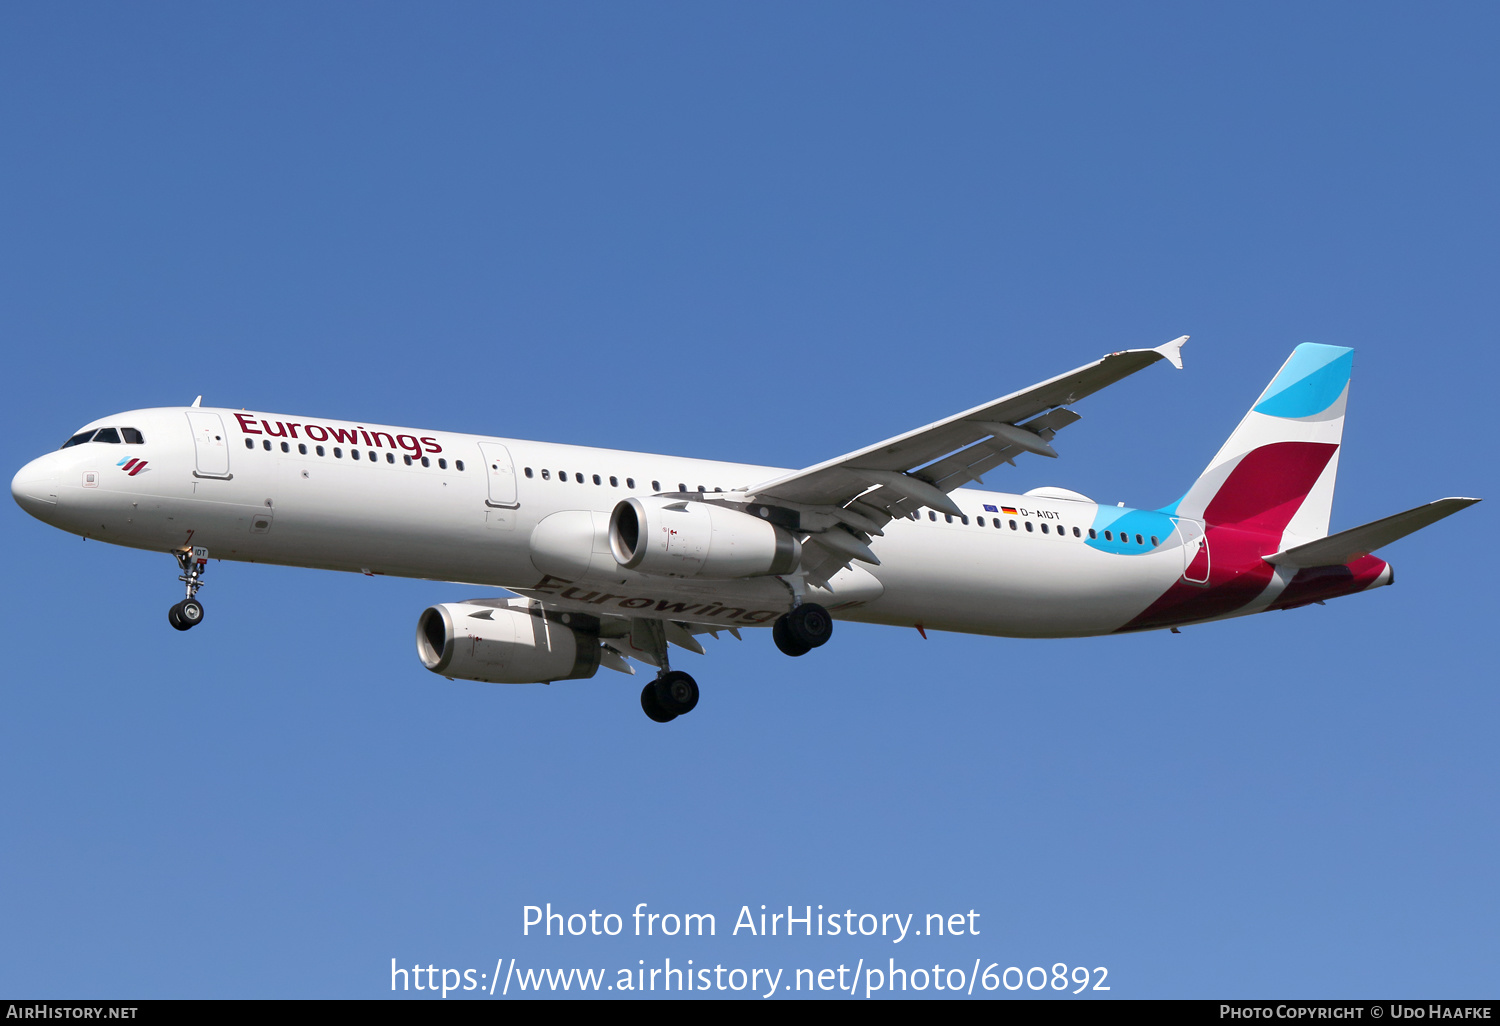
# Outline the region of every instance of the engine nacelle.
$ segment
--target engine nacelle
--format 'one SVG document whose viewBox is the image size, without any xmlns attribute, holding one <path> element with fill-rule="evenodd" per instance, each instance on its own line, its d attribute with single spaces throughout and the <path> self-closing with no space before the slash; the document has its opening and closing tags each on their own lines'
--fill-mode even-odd
<svg viewBox="0 0 1500 1026">
<path fill-rule="evenodd" d="M 652 497 L 634 497 L 618 502 L 611 516 L 609 531 L 611 551 L 620 566 L 646 574 L 685 578 L 732 579 L 793 572 L 798 566 L 801 554 L 800 542 L 788 531 L 747 513 L 711 502 Z"/>
<path fill-rule="evenodd" d="M 454 602 L 429 607 L 420 617 L 416 637 L 418 654 L 426 668 L 445 677 L 494 683 L 537 683 L 594 676 L 602 654 L 597 638 L 547 618 L 524 599 L 503 607 Z"/>
</svg>

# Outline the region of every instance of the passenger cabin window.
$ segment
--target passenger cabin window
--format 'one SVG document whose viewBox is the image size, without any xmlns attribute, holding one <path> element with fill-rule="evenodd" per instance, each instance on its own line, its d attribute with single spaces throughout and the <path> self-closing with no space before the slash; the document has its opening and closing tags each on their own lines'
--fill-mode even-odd
<svg viewBox="0 0 1500 1026">
<path fill-rule="evenodd" d="M 1013 519 L 1009 521 L 1009 526 L 1012 531 L 1018 530 L 1018 525 L 1016 520 Z"/>
<path fill-rule="evenodd" d="M 1160 544 L 1157 536 L 1151 536 L 1151 545 L 1156 546 Z"/>
<path fill-rule="evenodd" d="M 298 448 L 299 453 L 305 456 L 308 452 L 307 446 L 303 443 L 299 443 Z"/>
<path fill-rule="evenodd" d="M 321 457 L 326 455 L 325 446 L 319 445 L 315 447 L 316 454 Z"/>
<path fill-rule="evenodd" d="M 270 451 L 272 448 L 271 442 L 267 439 L 268 440 L 263 440 L 263 447 L 265 451 Z"/>
<path fill-rule="evenodd" d="M 529 479 L 534 478 L 533 469 L 530 467 L 526 467 L 524 471 L 525 477 Z M 409 463 L 409 457 L 408 460 Z"/>
<path fill-rule="evenodd" d="M 290 452 L 290 446 L 288 442 L 284 441 L 280 443 L 280 448 L 282 452 L 286 453 Z"/>
<path fill-rule="evenodd" d="M 544 468 L 541 472 L 542 480 L 550 480 L 550 471 Z"/>
<path fill-rule="evenodd" d="M 127 427 L 120 430 L 126 444 L 144 444 L 144 438 L 140 431 L 133 428 Z"/>
<path fill-rule="evenodd" d="M 1034 530 L 1033 523 L 1028 520 L 1025 525 L 1026 532 L 1033 532 Z"/>
<path fill-rule="evenodd" d="M 609 479 L 612 487 L 618 487 L 618 478 L 612 475 Z"/>
<path fill-rule="evenodd" d="M 356 460 L 360 460 L 360 452 L 356 449 L 351 449 L 351 459 Z"/>
<path fill-rule="evenodd" d="M 455 470 L 462 472 L 464 469 L 464 464 L 462 460 L 455 460 Z"/>
<path fill-rule="evenodd" d="M 656 492 L 660 492 L 661 490 L 660 482 L 653 479 L 652 484 L 652 490 Z"/>
<path fill-rule="evenodd" d="M 423 456 L 421 460 L 423 467 L 430 467 L 431 463 L 429 457 Z"/>
<path fill-rule="evenodd" d="M 1088 534 L 1090 539 L 1097 539 L 1097 533 L 1095 529 L 1089 528 Z"/>
<path fill-rule="evenodd" d="M 247 449 L 254 449 L 254 443 L 253 439 L 245 438 L 245 444 Z"/>
<path fill-rule="evenodd" d="M 602 480 L 599 474 L 592 475 L 593 484 L 597 486 L 602 484 Z"/>
<path fill-rule="evenodd" d="M 633 478 L 626 478 L 626 486 L 631 489 L 635 489 L 635 482 Z"/>
<path fill-rule="evenodd" d="M 439 462 L 439 469 L 447 469 L 447 462 L 445 458 L 440 458 L 438 462 Z"/>
<path fill-rule="evenodd" d="M 405 465 L 409 466 L 413 465 L 413 460 L 410 454 L 405 454 L 403 458 Z"/>
<path fill-rule="evenodd" d="M 1113 541 L 1112 534 L 1111 530 L 1106 530 L 1104 533 L 1105 541 Z"/>
<path fill-rule="evenodd" d="M 395 460 L 395 457 L 394 453 L 388 452 L 386 454 L 386 459 L 388 464 L 394 464 Z"/>
</svg>

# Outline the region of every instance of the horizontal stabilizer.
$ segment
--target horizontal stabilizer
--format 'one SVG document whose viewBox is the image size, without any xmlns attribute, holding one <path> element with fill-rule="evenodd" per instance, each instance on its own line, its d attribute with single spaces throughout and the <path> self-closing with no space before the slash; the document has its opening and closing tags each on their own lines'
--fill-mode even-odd
<svg viewBox="0 0 1500 1026">
<path fill-rule="evenodd" d="M 1265 557 L 1265 562 L 1294 569 L 1344 565 L 1385 545 L 1432 524 L 1481 500 L 1475 498 L 1451 497 L 1446 498 Z"/>
</svg>

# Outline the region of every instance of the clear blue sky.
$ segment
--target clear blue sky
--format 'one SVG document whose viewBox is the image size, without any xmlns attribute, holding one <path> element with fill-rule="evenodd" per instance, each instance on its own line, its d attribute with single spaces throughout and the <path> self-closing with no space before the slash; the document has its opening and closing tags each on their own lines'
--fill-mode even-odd
<svg viewBox="0 0 1500 1026">
<path fill-rule="evenodd" d="M 0 13 L 0 298 L 7 475 L 93 417 L 191 401 L 793 466 L 820 461 L 1125 348 L 1192 334 L 1183 373 L 1161 365 L 1079 405 L 1056 462 L 1033 459 L 988 480 L 997 489 L 1062 484 L 1104 501 L 1157 506 L 1179 496 L 1297 342 L 1358 349 L 1333 527 L 1345 528 L 1445 495 L 1496 496 L 1497 10 L 1488 4 L 73 4 L 9 4 Z M 683 964 L 799 969 L 866 963 L 1108 966 L 1113 996 L 1493 997 L 1500 988 L 1493 500 L 1387 549 L 1398 585 L 1318 607 L 1145 636 L 1037 643 L 842 625 L 831 645 L 799 661 L 777 654 L 766 631 L 681 660 L 705 688 L 696 713 L 663 729 L 638 711 L 639 675 L 518 688 L 447 682 L 420 667 L 411 638 L 421 609 L 475 589 L 229 563 L 211 568 L 203 627 L 178 635 L 164 614 L 181 593 L 170 558 L 71 539 L 5 504 L 3 616 L 9 632 L 0 769 L 0 993 L 11 996 L 377 997 L 388 993 L 389 960 L 488 971 L 501 956 L 535 967 Z M 885 913 L 979 911 L 979 937 L 789 941 L 726 936 L 742 904 Z M 562 910 L 714 912 L 714 940 L 522 938 L 521 906 L 549 902 Z"/>
</svg>

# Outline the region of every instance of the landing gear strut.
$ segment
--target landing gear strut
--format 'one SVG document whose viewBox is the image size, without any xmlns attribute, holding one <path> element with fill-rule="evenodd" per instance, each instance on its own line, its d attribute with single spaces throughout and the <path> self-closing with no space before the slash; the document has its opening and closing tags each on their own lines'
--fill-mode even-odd
<svg viewBox="0 0 1500 1026">
<path fill-rule="evenodd" d="M 649 653 L 660 668 L 659 676 L 646 684 L 641 693 L 641 706 L 646 715 L 655 722 L 666 723 L 693 710 L 699 701 L 699 688 L 693 678 L 685 672 L 671 670 L 665 628 L 660 621 L 639 619 L 632 622 L 631 642 L 640 649 Z"/>
<path fill-rule="evenodd" d="M 833 620 L 825 608 L 815 603 L 801 603 L 775 621 L 773 628 L 773 640 L 783 653 L 790 656 L 800 656 L 826 643 L 832 635 Z"/>
<path fill-rule="evenodd" d="M 176 630 L 185 631 L 202 621 L 204 614 L 203 606 L 196 599 L 196 593 L 204 584 L 202 578 L 207 569 L 208 549 L 201 547 L 195 547 L 189 551 L 176 553 L 176 558 L 182 573 L 179 578 L 186 586 L 186 598 L 169 609 L 169 621 Z"/>
</svg>

